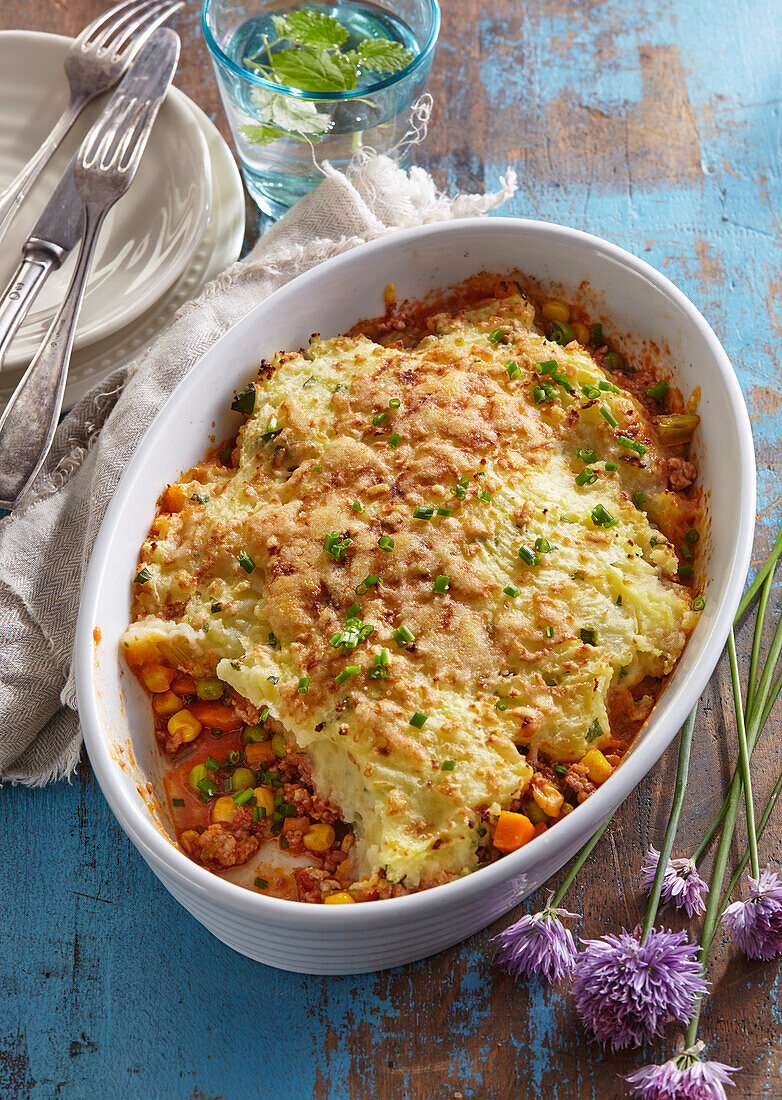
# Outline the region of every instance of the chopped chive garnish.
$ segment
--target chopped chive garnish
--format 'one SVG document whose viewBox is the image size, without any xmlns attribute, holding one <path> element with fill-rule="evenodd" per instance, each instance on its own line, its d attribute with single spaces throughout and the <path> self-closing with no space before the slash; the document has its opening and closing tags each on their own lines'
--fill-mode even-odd
<svg viewBox="0 0 782 1100">
<path fill-rule="evenodd" d="M 142 584 L 148 582 L 151 577 L 151 571 L 144 565 L 138 572 L 133 582 Z"/>
<path fill-rule="evenodd" d="M 416 506 L 413 513 L 413 518 L 421 520 L 431 520 L 435 513 L 435 508 L 426 506 Z"/>
<path fill-rule="evenodd" d="M 521 370 L 516 361 L 509 361 L 505 363 L 505 368 L 510 380 L 513 380 L 517 378 L 521 375 Z"/>
<path fill-rule="evenodd" d="M 250 555 L 243 551 L 241 551 L 238 556 L 238 563 L 249 575 L 255 570 L 256 566 L 254 561 Z"/>
<path fill-rule="evenodd" d="M 568 769 L 565 765 L 559 764 L 554 764 L 552 770 L 556 773 L 560 775 L 565 775 Z"/>
<path fill-rule="evenodd" d="M 619 607 L 623 606 L 622 605 L 622 597 L 621 592 L 617 597 L 615 601 L 615 605 Z"/>
<path fill-rule="evenodd" d="M 212 614 L 216 614 L 222 610 L 222 605 L 219 601 L 215 601 L 210 605 L 210 610 Z"/>
<path fill-rule="evenodd" d="M 369 678 L 374 679 L 387 678 L 388 674 L 388 667 L 390 663 L 390 658 L 387 648 L 382 648 L 380 653 L 375 655 L 373 661 L 374 667 L 368 671 Z"/>
<path fill-rule="evenodd" d="M 359 584 L 355 589 L 356 594 L 361 595 L 365 595 L 369 588 L 378 585 L 380 582 L 380 578 L 376 575 L 370 574 L 361 582 Z"/>
<path fill-rule="evenodd" d="M 255 397 L 256 393 L 254 385 L 251 383 L 238 393 L 231 404 L 231 409 L 248 415 L 253 413 L 255 404 Z"/>
<path fill-rule="evenodd" d="M 395 543 L 392 537 L 385 535 L 378 538 L 378 545 L 383 551 L 390 552 L 394 547 Z"/>
<path fill-rule="evenodd" d="M 313 465 L 312 469 L 314 473 L 320 473 L 322 470 L 322 466 L 319 462 L 318 464 Z"/>
<path fill-rule="evenodd" d="M 349 536 L 342 537 L 336 532 L 331 532 L 324 538 L 324 550 L 332 557 L 335 562 L 339 562 L 345 555 L 348 546 L 353 543 Z"/>
<path fill-rule="evenodd" d="M 617 463 L 612 461 L 607 461 L 605 464 L 605 472 L 616 472 L 618 468 Z"/>
<path fill-rule="evenodd" d="M 360 671 L 360 666 L 352 665 L 353 666 L 348 666 L 339 673 L 335 678 L 335 682 L 338 684 L 342 684 L 350 677 L 359 673 Z"/>
<path fill-rule="evenodd" d="M 547 637 L 549 638 L 553 638 L 554 632 L 553 627 L 551 626 L 547 626 L 545 632 Z"/>
<path fill-rule="evenodd" d="M 199 504 L 206 504 L 209 500 L 209 496 L 196 493 L 190 497 L 190 500 Z"/>
<path fill-rule="evenodd" d="M 582 394 L 590 401 L 597 399 L 601 396 L 601 392 L 599 388 L 588 384 L 581 385 Z"/>
<path fill-rule="evenodd" d="M 551 375 L 552 380 L 556 383 L 569 394 L 573 394 L 575 392 L 575 388 L 566 377 L 566 376 L 559 372 L 556 372 Z"/>
<path fill-rule="evenodd" d="M 252 788 L 248 788 L 240 792 L 236 792 L 232 796 L 235 803 L 240 806 L 250 801 L 254 796 Z"/>
<path fill-rule="evenodd" d="M 634 505 L 640 510 L 645 508 L 646 504 L 646 498 L 642 492 L 638 491 L 638 492 L 633 493 L 632 498 Z"/>
<path fill-rule="evenodd" d="M 696 611 L 700 611 L 704 609 L 705 605 L 705 600 L 701 597 L 696 597 L 692 603 L 692 608 Z"/>
<path fill-rule="evenodd" d="M 583 462 L 587 464 L 593 463 L 597 461 L 597 453 L 592 449 L 578 449 L 576 453 L 578 458 Z"/>
<path fill-rule="evenodd" d="M 542 537 L 539 537 L 535 539 L 534 548 L 537 553 L 549 553 L 552 549 L 551 545 L 548 540 Z"/>
<path fill-rule="evenodd" d="M 694 545 L 698 543 L 700 536 L 698 531 L 694 529 L 691 529 L 686 532 L 685 539 L 688 544 Z"/>
<path fill-rule="evenodd" d="M 624 436 L 619 436 L 617 439 L 617 443 L 624 448 L 632 450 L 642 457 L 648 450 L 649 448 L 637 441 Z"/>
<path fill-rule="evenodd" d="M 622 393 L 621 389 L 614 384 L 606 380 L 601 380 L 599 383 L 599 389 L 604 392 L 610 392 L 618 394 Z"/>
<path fill-rule="evenodd" d="M 396 432 L 394 432 L 387 442 L 390 447 L 395 449 L 401 441 L 401 436 Z"/>
<path fill-rule="evenodd" d="M 208 798 L 214 797 L 217 793 L 218 789 L 217 786 L 211 778 L 203 778 L 197 784 L 198 790 Z"/>
<path fill-rule="evenodd" d="M 496 329 L 489 334 L 488 339 L 491 344 L 495 346 L 502 344 L 508 343 L 508 333 L 505 331 L 500 329 Z"/>
<path fill-rule="evenodd" d="M 551 360 L 537 363 L 539 375 L 552 374 L 556 372 L 558 365 L 556 361 Z"/>
<path fill-rule="evenodd" d="M 215 771 L 219 769 L 220 765 L 218 761 L 213 756 L 209 755 L 204 762 L 204 766 L 207 770 L 211 771 Z"/>
<path fill-rule="evenodd" d="M 261 439 L 268 442 L 280 433 L 281 429 L 282 430 L 276 417 L 272 416 L 268 421 L 265 433 L 262 434 Z"/>
<path fill-rule="evenodd" d="M 587 740 L 590 742 L 603 734 L 603 731 L 598 720 L 596 718 L 590 726 L 587 732 Z"/>
<path fill-rule="evenodd" d="M 603 337 L 602 324 L 598 323 L 593 325 L 592 326 L 590 336 L 592 344 L 596 346 L 601 346 L 603 343 Z"/>
<path fill-rule="evenodd" d="M 305 676 L 300 678 L 297 687 L 297 693 L 305 693 L 309 690 L 310 678 Z"/>
<path fill-rule="evenodd" d="M 254 880 L 254 886 L 259 889 L 264 889 L 268 888 L 268 881 L 257 876 Z"/>
<path fill-rule="evenodd" d="M 353 511 L 357 513 L 363 512 L 364 508 L 359 500 L 353 502 L 352 507 Z"/>
<path fill-rule="evenodd" d="M 513 598 L 517 597 L 521 593 L 521 589 L 509 583 L 503 588 L 503 592 L 509 596 Z"/>
<path fill-rule="evenodd" d="M 437 594 L 444 594 L 450 589 L 450 578 L 446 575 L 437 575 L 434 584 L 434 592 Z"/>
<path fill-rule="evenodd" d="M 678 571 L 678 576 L 684 578 L 688 578 L 693 576 L 694 572 L 693 566 L 685 562 L 679 564 Z"/>
<path fill-rule="evenodd" d="M 596 646 L 596 631 L 591 628 L 582 628 L 580 631 L 580 636 L 583 643 L 592 646 Z"/>
<path fill-rule="evenodd" d="M 373 425 L 378 426 L 382 424 L 384 420 L 386 420 L 388 415 L 386 411 L 384 410 L 374 416 L 372 420 Z"/>
<path fill-rule="evenodd" d="M 693 552 L 685 542 L 681 547 L 681 554 L 685 561 L 691 562 L 694 558 Z"/>
<path fill-rule="evenodd" d="M 501 699 L 495 704 L 495 709 L 501 712 L 508 710 L 508 705 L 506 701 Z"/>
<path fill-rule="evenodd" d="M 646 395 L 660 402 L 664 399 L 669 389 L 669 385 L 664 381 L 661 380 L 653 386 L 646 387 L 645 391 Z"/>
<path fill-rule="evenodd" d="M 411 631 L 404 625 L 403 625 L 393 631 L 392 636 L 399 647 L 404 647 L 414 642 L 415 638 Z"/>
<path fill-rule="evenodd" d="M 476 832 L 480 837 L 486 836 L 487 830 L 484 826 L 480 825 L 476 827 Z"/>
<path fill-rule="evenodd" d="M 389 400 L 389 407 L 394 409 L 398 409 L 401 405 L 401 400 L 398 398 L 393 398 Z"/>
<path fill-rule="evenodd" d="M 173 806 L 178 807 L 184 807 L 185 803 L 185 800 L 181 798 L 172 798 L 172 802 Z"/>
<path fill-rule="evenodd" d="M 575 484 L 579 486 L 590 485 L 594 484 L 598 479 L 598 475 L 591 467 L 587 467 L 575 477 Z"/>
<path fill-rule="evenodd" d="M 458 482 L 454 490 L 454 495 L 456 495 L 458 499 L 462 500 L 466 499 L 469 482 L 469 477 L 463 477 Z"/>
<path fill-rule="evenodd" d="M 618 422 L 611 411 L 607 406 L 604 405 L 600 407 L 600 412 L 604 419 L 608 422 L 610 426 L 614 428 L 618 426 Z"/>
<path fill-rule="evenodd" d="M 418 729 L 422 729 L 429 716 L 421 712 L 415 712 L 409 721 L 410 725 Z"/>
<path fill-rule="evenodd" d="M 534 552 L 525 546 L 521 546 L 518 551 L 518 556 L 527 564 L 531 566 L 536 566 L 540 564 L 540 559 Z"/>
<path fill-rule="evenodd" d="M 477 495 L 480 500 L 486 503 L 490 503 L 492 498 L 490 493 L 486 490 L 481 488 L 477 490 Z"/>
<path fill-rule="evenodd" d="M 358 602 L 354 602 L 348 609 L 346 613 L 346 618 L 351 618 L 357 616 L 361 610 L 360 604 Z"/>
<path fill-rule="evenodd" d="M 608 528 L 615 526 L 619 523 L 619 520 L 613 517 L 605 508 L 602 504 L 598 504 L 591 512 L 591 516 L 594 524 L 599 527 Z"/>
<path fill-rule="evenodd" d="M 230 444 L 225 447 L 220 456 L 220 462 L 225 466 L 230 465 L 231 463 L 234 446 Z"/>
<path fill-rule="evenodd" d="M 443 506 L 437 507 L 437 515 L 448 517 L 453 516 L 453 509 Z"/>
<path fill-rule="evenodd" d="M 447 760 L 442 762 L 441 767 L 441 771 L 453 771 L 455 767 L 455 760 Z"/>
<path fill-rule="evenodd" d="M 270 707 L 264 707 L 261 712 L 260 719 L 261 722 L 265 722 L 269 715 L 270 711 Z"/>
</svg>

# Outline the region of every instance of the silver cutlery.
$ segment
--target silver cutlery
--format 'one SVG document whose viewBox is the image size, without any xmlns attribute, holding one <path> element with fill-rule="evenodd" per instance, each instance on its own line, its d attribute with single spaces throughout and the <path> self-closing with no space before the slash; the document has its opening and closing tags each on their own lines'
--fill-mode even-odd
<svg viewBox="0 0 782 1100">
<path fill-rule="evenodd" d="M 95 245 L 107 212 L 129 187 L 135 175 L 152 126 L 176 70 L 180 47 L 179 38 L 172 30 L 157 30 L 138 54 L 134 63 L 79 149 L 74 170 L 75 187 L 81 199 L 84 215 L 82 244 L 66 297 L 40 348 L 0 417 L 0 508 L 12 509 L 19 503 L 36 476 L 51 446 L 61 408 L 75 329 Z"/>
<path fill-rule="evenodd" d="M 83 109 L 93 98 L 112 87 L 119 81 L 153 32 L 183 5 L 184 0 L 124 0 L 86 27 L 70 46 L 64 65 L 70 88 L 69 104 L 41 146 L 16 177 L 0 194 L 0 241 L 4 235 L 14 215 L 37 178 Z"/>
<path fill-rule="evenodd" d="M 74 174 L 76 159 L 75 155 L 68 165 L 52 196 L 32 230 L 22 249 L 22 260 L 0 299 L 0 370 L 7 351 L 41 287 L 50 273 L 58 268 L 82 236 L 84 217 L 82 200 L 76 188 Z"/>
</svg>

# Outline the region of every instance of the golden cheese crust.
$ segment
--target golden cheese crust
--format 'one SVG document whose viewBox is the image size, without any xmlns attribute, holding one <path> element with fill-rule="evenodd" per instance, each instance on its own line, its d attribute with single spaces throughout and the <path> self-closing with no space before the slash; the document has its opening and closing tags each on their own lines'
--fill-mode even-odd
<svg viewBox="0 0 782 1100">
<path fill-rule="evenodd" d="M 316 789 L 356 825 L 355 872 L 413 886 L 474 868 L 483 823 L 524 795 L 538 760 L 569 765 L 611 741 L 609 694 L 670 673 L 694 624 L 690 591 L 677 580 L 677 555 L 665 532 L 676 532 L 692 507 L 667 487 L 665 458 L 646 410 L 575 343 L 564 348 L 545 339 L 535 328 L 533 306 L 520 294 L 429 318 L 431 334 L 410 350 L 383 346 L 361 335 L 314 341 L 305 353 L 280 353 L 239 402 L 249 410 L 229 462 L 206 460 L 169 489 L 140 557 L 143 581 L 136 584 L 132 623 L 122 641 L 133 668 L 157 659 L 201 674 L 214 673 L 257 707 L 268 706 L 299 748 L 311 756 Z"/>
</svg>

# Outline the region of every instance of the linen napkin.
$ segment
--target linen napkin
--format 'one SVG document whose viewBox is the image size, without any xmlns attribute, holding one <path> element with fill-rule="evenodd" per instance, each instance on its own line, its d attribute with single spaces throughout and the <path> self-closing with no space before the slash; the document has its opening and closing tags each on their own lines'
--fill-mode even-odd
<svg viewBox="0 0 782 1100">
<path fill-rule="evenodd" d="M 508 170 L 497 193 L 450 198 L 439 192 L 430 176 L 419 167 L 406 172 L 387 157 L 367 154 L 343 173 L 325 165 L 323 182 L 267 232 L 246 259 L 233 265 L 180 310 L 172 324 L 149 349 L 93 389 L 60 424 L 48 459 L 21 511 L 0 521 L 0 780 L 36 785 L 71 775 L 78 763 L 81 741 L 72 669 L 74 637 L 83 578 L 97 531 L 122 471 L 162 403 L 203 354 L 235 322 L 287 281 L 330 257 L 401 228 L 482 213 L 499 206 L 516 191 L 516 174 Z"/>
</svg>

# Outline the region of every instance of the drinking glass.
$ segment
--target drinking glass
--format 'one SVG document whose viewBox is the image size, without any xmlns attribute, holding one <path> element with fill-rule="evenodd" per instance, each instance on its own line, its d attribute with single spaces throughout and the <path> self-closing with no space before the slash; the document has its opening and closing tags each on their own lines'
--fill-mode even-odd
<svg viewBox="0 0 782 1100">
<path fill-rule="evenodd" d="M 439 0 L 400 0 L 378 5 L 362 0 L 341 0 L 337 3 L 293 3 L 289 0 L 203 0 L 202 26 L 248 191 L 264 214 L 276 219 L 323 178 L 316 165 L 325 159 L 339 169 L 364 147 L 388 155 L 407 168 L 412 152 L 411 127 L 414 123 L 415 105 L 425 88 L 440 24 Z M 264 36 L 273 25 L 271 19 L 303 8 L 335 16 L 349 31 L 348 47 L 370 37 L 386 37 L 402 43 L 414 56 L 405 68 L 393 74 L 377 74 L 374 81 L 344 92 L 310 92 L 277 84 L 245 66 L 244 60 L 259 55 L 265 49 Z"/>
</svg>

